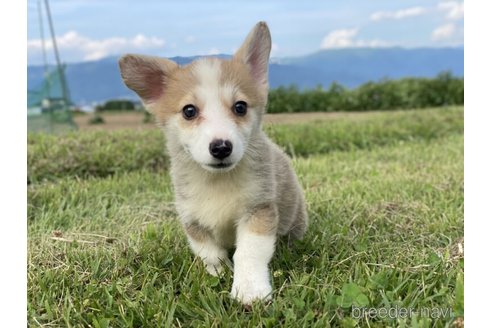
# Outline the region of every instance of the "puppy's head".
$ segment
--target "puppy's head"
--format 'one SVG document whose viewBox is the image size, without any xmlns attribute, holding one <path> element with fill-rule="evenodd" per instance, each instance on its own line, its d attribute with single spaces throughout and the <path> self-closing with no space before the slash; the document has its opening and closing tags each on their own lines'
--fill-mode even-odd
<svg viewBox="0 0 492 328">
<path fill-rule="evenodd" d="M 182 67 L 167 59 L 137 55 L 124 55 L 119 62 L 120 70 L 124 83 L 138 94 L 147 109 L 155 115 L 157 121 L 164 129 L 168 142 L 182 150 L 206 170 L 214 172 L 229 171 L 239 163 L 245 153 L 252 135 L 259 130 L 268 95 L 268 64 L 271 45 L 271 37 L 266 23 L 260 22 L 253 28 L 240 48 L 229 61 L 215 58 L 203 58 Z"/>
</svg>

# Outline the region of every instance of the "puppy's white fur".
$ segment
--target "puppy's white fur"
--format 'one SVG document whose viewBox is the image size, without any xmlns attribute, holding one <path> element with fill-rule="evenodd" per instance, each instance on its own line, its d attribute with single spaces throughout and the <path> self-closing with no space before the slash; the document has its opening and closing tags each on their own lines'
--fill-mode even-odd
<svg viewBox="0 0 492 328">
<path fill-rule="evenodd" d="M 181 142 L 189 145 L 189 150 L 195 161 L 201 164 L 203 168 L 212 171 L 214 170 L 205 164 L 210 162 L 209 144 L 211 140 L 216 139 L 230 140 L 234 146 L 234 151 L 228 159 L 229 162 L 236 163 L 240 160 L 244 153 L 244 142 L 247 141 L 249 131 L 245 130 L 241 131 L 230 117 L 224 114 L 224 107 L 221 101 L 222 98 L 233 99 L 238 96 L 238 91 L 230 84 L 220 84 L 221 67 L 219 61 L 198 61 L 193 69 L 198 81 L 198 84 L 193 93 L 195 97 L 203 100 L 204 105 L 202 111 L 204 122 L 194 129 L 188 134 L 181 134 Z M 233 168 L 232 165 L 229 170 Z"/>
<path fill-rule="evenodd" d="M 266 24 L 260 21 L 250 33 L 241 47 L 230 61 L 210 58 L 202 59 L 182 67 L 166 59 L 128 54 L 120 59 L 120 68 L 124 82 L 140 96 L 147 109 L 153 113 L 165 132 L 168 151 L 171 159 L 171 175 L 175 191 L 176 207 L 186 232 L 190 246 L 194 253 L 202 259 L 208 272 L 215 275 L 221 273 L 223 263 L 230 264 L 226 250 L 236 247 L 234 257 L 234 279 L 231 295 L 245 304 L 251 304 L 254 300 L 271 298 L 272 289 L 269 276 L 268 265 L 273 255 L 277 236 L 284 235 L 301 239 L 307 227 L 307 216 L 303 194 L 288 158 L 261 130 L 261 121 L 265 110 L 268 93 L 268 61 L 271 45 L 270 33 Z M 233 146 L 231 154 L 222 160 L 211 155 L 209 145 L 216 139 L 228 140 Z M 198 114 L 191 120 L 183 118 L 182 108 L 191 104 L 197 108 Z M 234 103 L 244 101 L 248 106 L 246 115 L 234 115 Z M 220 163 L 228 167 L 216 167 Z"/>
<path fill-rule="evenodd" d="M 249 303 L 259 297 L 265 297 L 270 298 L 272 290 L 269 279 L 268 265 L 273 255 L 275 246 L 276 236 L 272 234 L 268 234 L 264 235 L 251 232 L 245 224 L 241 222 L 237 229 L 237 239 L 236 244 L 237 250 L 234 255 L 234 261 L 235 265 L 233 285 L 231 294 L 237 297 L 245 303 Z"/>
</svg>

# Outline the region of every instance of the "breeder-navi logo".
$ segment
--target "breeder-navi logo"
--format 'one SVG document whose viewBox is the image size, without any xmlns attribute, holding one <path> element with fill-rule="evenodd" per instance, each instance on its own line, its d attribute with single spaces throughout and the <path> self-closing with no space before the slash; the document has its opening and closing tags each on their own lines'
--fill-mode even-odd
<svg viewBox="0 0 492 328">
<path fill-rule="evenodd" d="M 395 306 L 395 307 L 376 308 L 358 307 L 352 306 L 351 316 L 355 319 L 360 319 L 365 318 L 374 319 L 376 318 L 385 319 L 383 318 L 396 319 L 418 317 L 424 317 L 432 319 L 438 319 L 449 318 L 453 317 L 453 314 L 451 308 L 417 308 L 419 309 Z"/>
</svg>

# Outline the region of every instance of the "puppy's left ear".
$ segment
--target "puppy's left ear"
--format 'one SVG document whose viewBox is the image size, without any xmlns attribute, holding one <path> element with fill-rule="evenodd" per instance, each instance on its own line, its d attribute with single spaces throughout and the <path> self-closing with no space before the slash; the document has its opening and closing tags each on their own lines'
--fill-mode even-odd
<svg viewBox="0 0 492 328">
<path fill-rule="evenodd" d="M 143 102 L 147 109 L 155 102 L 165 95 L 169 77 L 178 66 L 177 64 L 169 60 L 162 58 L 140 55 L 127 54 L 119 59 L 119 66 L 122 78 L 127 87 L 136 92 Z"/>
<path fill-rule="evenodd" d="M 268 79 L 269 57 L 271 49 L 271 37 L 269 29 L 266 23 L 262 21 L 256 24 L 239 49 L 235 54 L 233 58 L 241 61 L 247 65 L 252 76 L 258 86 L 268 89 Z"/>
</svg>

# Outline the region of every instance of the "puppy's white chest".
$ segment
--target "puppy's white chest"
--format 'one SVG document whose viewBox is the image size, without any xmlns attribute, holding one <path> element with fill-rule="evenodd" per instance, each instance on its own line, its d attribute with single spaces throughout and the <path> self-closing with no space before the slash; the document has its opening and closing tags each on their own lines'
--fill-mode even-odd
<svg viewBox="0 0 492 328">
<path fill-rule="evenodd" d="M 177 205 L 184 216 L 196 221 L 201 225 L 209 229 L 220 239 L 226 239 L 234 230 L 235 223 L 250 210 L 249 208 L 256 191 L 257 187 L 254 182 L 236 176 L 212 180 L 199 179 L 195 179 L 186 184 L 187 188 L 178 192 L 184 196 Z"/>
<path fill-rule="evenodd" d="M 214 185 L 203 185 L 198 187 L 190 196 L 190 210 L 200 223 L 210 228 L 230 223 L 235 220 L 240 216 L 244 214 L 247 200 L 243 192 L 239 187 L 229 183 L 227 184 L 222 183 Z"/>
</svg>

